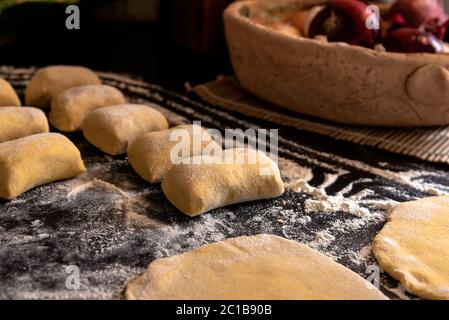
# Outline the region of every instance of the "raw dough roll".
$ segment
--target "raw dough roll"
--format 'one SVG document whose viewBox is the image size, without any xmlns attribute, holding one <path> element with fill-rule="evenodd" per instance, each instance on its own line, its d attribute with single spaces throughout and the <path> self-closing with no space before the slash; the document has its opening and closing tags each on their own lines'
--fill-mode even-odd
<svg viewBox="0 0 449 320">
<path fill-rule="evenodd" d="M 191 143 L 186 146 L 189 151 L 186 157 L 201 155 L 203 149 L 211 147 L 221 149 L 219 145 L 215 143 L 212 137 L 202 127 L 195 125 L 181 125 L 168 130 L 149 133 L 137 139 L 134 143 L 130 145 L 128 152 L 128 160 L 131 165 L 138 174 L 143 179 L 152 183 L 160 182 L 167 171 L 171 168 L 172 164 L 170 157 L 170 153 L 173 147 L 181 142 L 178 140 L 171 141 L 170 137 L 174 130 L 184 130 L 190 141 L 196 140 L 202 143 Z"/>
<path fill-rule="evenodd" d="M 39 133 L 45 133 L 49 131 L 49 125 L 45 113 L 40 109 L 29 107 L 24 107 L 20 108 L 16 107 L 2 107 L 0 110 L 0 143 L 8 141 Z"/>
<path fill-rule="evenodd" d="M 16 107 L 21 105 L 21 104 L 20 100 L 10 83 L 5 80 L 1 78 L 0 79 L 0 106 L 14 106 Z"/>
<path fill-rule="evenodd" d="M 52 100 L 51 107 L 51 111 L 49 117 L 51 124 L 56 128 L 62 131 L 69 132 L 77 131 L 81 129 L 81 125 L 87 115 L 91 112 L 97 109 L 108 106 L 123 104 L 126 102 L 125 98 L 119 90 L 113 87 L 105 85 L 88 85 L 69 89 L 58 95 Z"/>
<path fill-rule="evenodd" d="M 60 93 L 70 88 L 92 84 L 101 84 L 101 81 L 95 73 L 89 69 L 83 67 L 71 66 L 50 66 L 37 70 L 37 71 L 27 86 L 25 94 L 25 104 L 31 106 L 43 108 L 49 107 L 52 99 Z"/>
<path fill-rule="evenodd" d="M 325 300 L 384 300 L 388 299 L 381 291 L 357 274 L 328 257 L 305 245 L 273 235 L 259 235 L 239 237 L 203 246 L 190 252 L 153 261 L 143 275 L 131 281 L 127 286 L 125 293 L 126 299 L 145 300 L 167 299 L 180 300 L 186 299 L 191 300 L 306 300 L 310 299 Z"/>
<path fill-rule="evenodd" d="M 60 134 L 54 133 L 42 133 L 3 143 L 0 144 L 0 198 L 13 199 L 32 188 L 52 182 L 69 178 L 76 176 L 84 172 L 85 168 L 79 151 L 75 145 L 66 137 Z"/>
<path fill-rule="evenodd" d="M 102 108 L 91 113 L 86 117 L 82 125 L 84 135 L 87 140 L 102 151 L 111 155 L 118 155 L 126 153 L 129 145 L 136 139 L 148 132 L 164 130 L 168 129 L 168 122 L 162 113 L 148 106 L 140 105 L 124 104 L 126 105 L 119 105 Z"/>
<path fill-rule="evenodd" d="M 271 159 L 261 152 L 245 148 L 223 150 L 223 157 L 202 156 L 190 158 L 190 163 L 184 163 L 173 166 L 165 175 L 162 184 L 162 189 L 165 195 L 174 206 L 184 213 L 190 216 L 195 216 L 220 207 L 243 202 L 277 197 L 283 194 L 284 186 L 278 167 Z M 218 163 L 211 163 L 218 158 Z M 243 156 L 244 161 L 238 158 Z"/>
</svg>

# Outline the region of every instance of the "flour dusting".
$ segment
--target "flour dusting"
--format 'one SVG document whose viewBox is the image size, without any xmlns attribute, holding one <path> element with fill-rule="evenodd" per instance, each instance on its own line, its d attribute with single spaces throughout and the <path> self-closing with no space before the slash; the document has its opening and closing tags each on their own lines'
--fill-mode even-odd
<svg viewBox="0 0 449 320">
<path fill-rule="evenodd" d="M 360 206 L 353 200 L 344 198 L 341 194 L 334 196 L 329 196 L 323 188 L 316 188 L 311 186 L 304 180 L 299 179 L 288 185 L 289 188 L 296 192 L 303 192 L 313 197 L 306 200 L 305 203 L 305 209 L 307 213 L 332 213 L 338 211 L 342 211 L 346 213 L 360 217 L 366 216 L 370 214 L 369 210 Z"/>
</svg>

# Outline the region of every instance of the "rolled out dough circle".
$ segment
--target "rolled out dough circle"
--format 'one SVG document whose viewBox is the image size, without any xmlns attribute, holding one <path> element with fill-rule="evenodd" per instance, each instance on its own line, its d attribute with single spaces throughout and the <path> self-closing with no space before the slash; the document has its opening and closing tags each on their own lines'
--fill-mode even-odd
<svg viewBox="0 0 449 320">
<path fill-rule="evenodd" d="M 215 300 L 250 299 L 387 299 L 382 293 L 359 275 L 305 245 L 273 235 L 259 235 L 257 236 L 239 237 L 201 247 L 190 252 L 168 258 L 158 259 L 151 263 L 145 273 L 128 284 L 125 294 L 127 299 L 193 299 L 198 300 L 211 299 Z"/>
<path fill-rule="evenodd" d="M 426 299 L 449 299 L 449 195 L 440 197 L 432 197 L 398 205 L 390 214 L 387 224 L 376 237 L 373 244 L 373 252 L 381 267 L 404 286 L 409 292 Z"/>
</svg>

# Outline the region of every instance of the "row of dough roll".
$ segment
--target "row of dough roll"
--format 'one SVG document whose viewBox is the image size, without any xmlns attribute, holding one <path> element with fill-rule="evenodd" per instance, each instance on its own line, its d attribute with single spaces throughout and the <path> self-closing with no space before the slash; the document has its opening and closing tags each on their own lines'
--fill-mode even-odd
<svg viewBox="0 0 449 320">
<path fill-rule="evenodd" d="M 14 199 L 30 189 L 49 183 L 74 177 L 83 173 L 86 169 L 79 150 L 68 138 L 61 134 L 49 132 L 49 123 L 43 109 L 49 106 L 54 101 L 55 107 L 50 114 L 54 126 L 62 131 L 67 128 L 69 132 L 78 130 L 83 119 L 91 110 L 106 104 L 126 102 L 121 92 L 114 88 L 102 85 L 98 76 L 92 71 L 86 68 L 69 66 L 52 66 L 45 68 L 39 69 L 27 85 L 25 93 L 25 104 L 31 107 L 22 107 L 18 95 L 7 81 L 0 79 L 0 198 L 7 199 Z"/>
<path fill-rule="evenodd" d="M 20 107 L 20 101 L 11 85 L 5 81 L 0 81 L 0 159 L 0 198 L 12 199 L 33 188 L 44 184 L 73 177 L 85 171 L 84 165 L 79 150 L 68 138 L 56 133 L 49 133 L 49 123 L 43 109 L 51 105 L 50 122 L 56 129 L 66 132 L 79 131 L 84 123 L 83 129 L 87 140 L 102 150 L 113 155 L 126 153 L 128 142 L 151 130 L 162 130 L 168 128 L 168 122 L 161 113 L 147 106 L 126 104 L 125 96 L 116 88 L 102 84 L 98 76 L 89 69 L 69 66 L 53 66 L 39 69 L 27 85 L 25 96 L 26 103 L 37 107 Z"/>
<path fill-rule="evenodd" d="M 241 202 L 277 197 L 284 192 L 284 187 L 278 167 L 269 157 L 258 151 L 255 163 L 226 163 L 226 160 L 238 153 L 248 154 L 248 149 L 232 149 L 222 151 L 220 146 L 204 128 L 194 125 L 183 125 L 168 129 L 168 122 L 162 114 L 148 106 L 132 105 L 118 105 L 99 109 L 89 114 L 82 125 L 86 139 L 103 151 L 113 155 L 121 154 L 127 150 L 128 161 L 139 176 L 150 183 L 162 183 L 162 190 L 169 201 L 182 212 L 190 216 L 195 216 L 220 207 Z M 199 161 L 194 161 L 189 165 L 174 162 L 172 157 L 174 151 L 180 159 L 200 157 Z M 207 160 L 213 153 L 219 153 L 223 160 L 210 165 Z M 260 172 L 265 166 L 267 173 L 261 176 Z"/>
<path fill-rule="evenodd" d="M 86 85 L 100 85 L 101 81 L 97 74 L 87 68 L 75 66 L 50 66 L 44 68 L 38 69 L 28 84 L 25 91 L 25 105 L 44 109 L 49 107 L 53 98 L 68 89 Z M 0 77 L 0 107 L 4 107 L 21 106 L 21 102 L 17 94 L 11 84 Z"/>
<path fill-rule="evenodd" d="M 26 104 L 34 107 L 21 107 L 21 101 L 12 86 L 6 81 L 0 78 L 0 198 L 7 199 L 13 199 L 31 189 L 48 183 L 73 177 L 82 173 L 86 170 L 78 148 L 66 137 L 57 133 L 49 133 L 49 124 L 45 113 L 39 107 L 43 106 L 43 101 L 49 100 L 49 96 L 36 95 L 36 80 L 31 81 L 26 93 Z M 60 85 L 65 81 L 51 81 L 53 85 L 47 86 L 46 83 L 50 77 L 47 72 L 37 72 L 36 76 L 44 81 L 39 84 L 42 91 L 48 90 L 52 86 Z"/>
<path fill-rule="evenodd" d="M 38 70 L 27 86 L 25 94 L 25 103 L 36 107 L 7 107 L 0 109 L 0 124 L 5 123 L 0 129 L 0 147 L 3 159 L 15 159 L 15 161 L 4 161 L 1 174 L 5 177 L 0 197 L 11 199 L 36 186 L 77 175 L 85 170 L 78 150 L 68 139 L 64 140 L 61 135 L 48 134 L 49 126 L 45 114 L 39 108 L 51 107 L 49 115 L 50 123 L 59 130 L 65 132 L 83 131 L 85 138 L 97 148 L 113 156 L 127 153 L 129 163 L 140 177 L 151 183 L 162 183 L 162 189 L 168 200 L 178 209 L 189 216 L 195 216 L 223 206 L 241 202 L 277 197 L 285 191 L 278 166 L 264 154 L 257 152 L 257 160 L 252 163 L 226 163 L 227 159 L 239 154 L 249 154 L 249 149 L 222 150 L 205 128 L 193 125 L 186 125 L 170 128 L 167 120 L 156 106 L 128 104 L 123 94 L 116 88 L 102 84 L 97 75 L 86 68 L 63 66 L 53 66 Z M 44 164 L 48 160 L 66 164 L 53 174 L 45 173 Z M 177 163 L 171 158 L 174 150 L 180 159 L 193 159 L 193 162 L 183 161 Z M 66 149 L 65 157 L 58 158 L 56 154 Z M 27 167 L 22 164 L 33 161 L 37 164 Z M 268 174 L 260 175 L 262 168 L 268 169 Z M 34 152 L 38 158 L 35 162 L 30 157 Z M 173 139 L 173 134 L 180 133 L 177 137 L 186 139 Z M 23 152 L 16 151 L 26 145 Z M 14 177 L 10 172 L 20 173 Z"/>
<path fill-rule="evenodd" d="M 214 140 L 207 130 L 195 125 L 182 125 L 171 129 L 155 132 L 150 132 L 133 142 L 128 149 L 128 161 L 134 169 L 142 178 L 151 183 L 162 182 L 162 191 L 170 202 L 183 213 L 190 216 L 195 216 L 220 207 L 243 202 L 272 198 L 282 195 L 284 191 L 284 186 L 279 169 L 273 160 L 261 152 L 245 148 L 238 148 L 223 150 Z"/>
<path fill-rule="evenodd" d="M 201 157 L 206 148 L 221 149 L 205 129 L 190 125 L 180 126 L 169 129 L 167 120 L 160 112 L 148 106 L 126 105 L 125 100 L 118 90 L 111 87 L 96 85 L 85 85 L 69 89 L 53 97 L 51 104 L 50 121 L 55 127 L 63 131 L 75 131 L 82 129 L 86 139 L 99 149 L 111 155 L 118 155 L 127 152 L 129 162 L 139 176 L 151 183 L 158 183 L 163 181 L 162 190 L 172 204 L 187 215 L 194 216 L 222 206 L 240 202 L 276 197 L 283 193 L 284 188 L 279 170 L 272 160 L 260 153 L 257 161 L 252 164 L 212 164 L 200 163 L 191 165 L 173 164 L 169 154 L 176 147 L 183 144 L 170 138 L 175 130 L 184 130 L 190 140 L 182 143 L 189 143 L 187 157 Z M 271 171 L 266 175 L 259 175 L 260 168 L 268 163 Z M 224 152 L 224 158 L 242 152 L 248 151 L 236 149 Z M 188 142 L 196 139 L 201 136 L 200 143 L 196 145 Z M 92 78 L 85 74 L 84 79 Z"/>
<path fill-rule="evenodd" d="M 63 132 L 73 132 L 82 130 L 87 140 L 103 151 L 111 155 L 117 155 L 126 153 L 129 142 L 148 132 L 168 129 L 168 123 L 164 116 L 154 108 L 148 106 L 128 104 L 121 91 L 108 85 L 103 85 L 97 75 L 90 70 L 82 67 L 62 66 L 51 66 L 38 70 L 32 78 L 26 88 L 25 97 L 26 104 L 31 107 L 13 108 L 20 106 L 20 101 L 11 85 L 0 78 L 0 143 L 34 134 L 48 132 L 49 128 L 48 120 L 41 108 L 51 107 L 49 114 L 49 120 L 53 127 Z"/>
</svg>

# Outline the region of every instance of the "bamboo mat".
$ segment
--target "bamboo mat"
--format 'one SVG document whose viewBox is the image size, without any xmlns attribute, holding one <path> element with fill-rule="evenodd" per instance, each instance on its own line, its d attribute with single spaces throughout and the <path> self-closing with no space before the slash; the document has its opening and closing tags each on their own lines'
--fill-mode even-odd
<svg viewBox="0 0 449 320">
<path fill-rule="evenodd" d="M 269 121 L 279 125 L 284 125 L 338 139 L 364 145 L 375 147 L 399 154 L 411 156 L 424 160 L 439 163 L 449 163 L 449 126 L 441 126 L 429 128 L 399 128 L 367 127 L 346 125 L 319 119 L 286 110 L 259 99 L 248 92 L 240 86 L 234 77 L 221 77 L 214 81 L 196 86 L 192 90 L 206 101 L 219 107 L 246 115 Z"/>
</svg>

